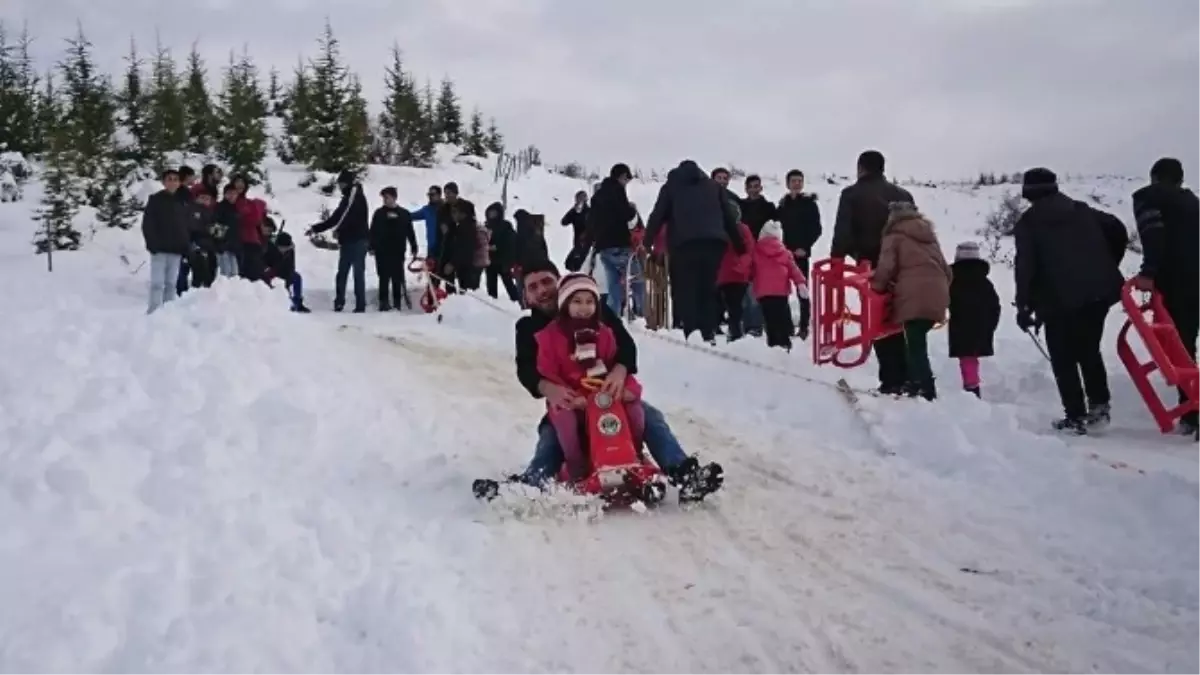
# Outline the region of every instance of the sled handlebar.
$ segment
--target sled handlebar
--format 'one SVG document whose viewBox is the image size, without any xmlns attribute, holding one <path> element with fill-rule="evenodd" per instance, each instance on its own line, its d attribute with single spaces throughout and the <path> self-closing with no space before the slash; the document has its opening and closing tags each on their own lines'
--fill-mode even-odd
<svg viewBox="0 0 1200 675">
<path fill-rule="evenodd" d="M 591 377 L 586 377 L 581 380 L 581 385 L 586 391 L 593 392 L 598 391 L 603 385 L 605 381 L 601 378 Z"/>
</svg>

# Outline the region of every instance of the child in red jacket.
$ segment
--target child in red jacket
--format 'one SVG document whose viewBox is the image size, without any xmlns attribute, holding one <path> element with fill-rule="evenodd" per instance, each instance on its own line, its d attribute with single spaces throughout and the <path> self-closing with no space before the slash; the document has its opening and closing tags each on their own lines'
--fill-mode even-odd
<svg viewBox="0 0 1200 675">
<path fill-rule="evenodd" d="M 738 230 L 745 246 L 745 254 L 738 254 L 732 245 L 728 246 L 721 261 L 717 278 L 717 287 L 728 316 L 728 341 L 731 342 L 741 338 L 743 334 L 743 305 L 748 287 L 752 278 L 755 243 L 753 233 L 745 223 L 738 223 Z"/>
<path fill-rule="evenodd" d="M 563 277 L 559 284 L 559 316 L 535 335 L 538 347 L 537 365 L 541 378 L 579 392 L 583 378 L 604 378 L 616 363 L 617 345 L 614 332 L 600 321 L 599 289 L 595 281 L 587 274 L 573 273 Z M 571 479 L 576 481 L 586 477 L 587 465 L 580 429 L 584 398 L 579 396 L 571 407 L 563 408 L 548 404 L 548 417 L 557 434 Z M 640 445 L 645 425 L 644 409 L 641 404 L 641 386 L 633 375 L 626 377 L 623 397 L 635 444 Z"/>
<path fill-rule="evenodd" d="M 790 350 L 792 344 L 791 339 L 794 329 L 789 301 L 794 283 L 800 298 L 808 298 L 808 290 L 805 276 L 798 266 L 794 256 L 785 246 L 782 240 L 782 227 L 778 221 L 770 221 L 764 225 L 755 247 L 753 277 L 753 292 L 762 309 L 768 346 L 778 346 Z"/>
</svg>

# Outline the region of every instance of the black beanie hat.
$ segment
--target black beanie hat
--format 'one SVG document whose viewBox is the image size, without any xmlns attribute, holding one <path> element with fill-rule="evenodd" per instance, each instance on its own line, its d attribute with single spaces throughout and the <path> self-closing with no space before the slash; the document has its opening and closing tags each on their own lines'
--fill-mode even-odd
<svg viewBox="0 0 1200 675">
<path fill-rule="evenodd" d="M 1052 186 L 1057 185 L 1057 176 L 1050 170 L 1046 168 L 1040 167 L 1028 170 L 1023 175 L 1023 185 L 1028 186 Z"/>
</svg>

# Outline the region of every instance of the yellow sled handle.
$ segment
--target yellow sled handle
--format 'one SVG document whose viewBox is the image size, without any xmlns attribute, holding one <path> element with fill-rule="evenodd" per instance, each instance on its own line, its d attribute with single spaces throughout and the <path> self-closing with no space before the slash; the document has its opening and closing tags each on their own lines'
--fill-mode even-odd
<svg viewBox="0 0 1200 675">
<path fill-rule="evenodd" d="M 600 378 L 590 377 L 586 377 L 581 380 L 581 385 L 585 390 L 593 392 L 598 390 L 604 385 L 604 380 Z"/>
</svg>

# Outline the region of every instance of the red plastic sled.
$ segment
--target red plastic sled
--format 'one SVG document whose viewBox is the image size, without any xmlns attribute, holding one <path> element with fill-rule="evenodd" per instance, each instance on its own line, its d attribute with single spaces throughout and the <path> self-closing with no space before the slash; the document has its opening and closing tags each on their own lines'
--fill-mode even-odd
<svg viewBox="0 0 1200 675">
<path fill-rule="evenodd" d="M 585 415 L 586 443 L 589 465 L 589 475 L 575 484 L 576 489 L 585 494 L 602 496 L 610 505 L 628 505 L 637 500 L 649 505 L 660 502 L 666 495 L 666 484 L 661 469 L 640 453 L 634 440 L 624 404 L 600 392 L 601 380 L 589 379 L 582 383 L 588 391 Z M 565 466 L 560 473 L 560 481 L 571 482 Z"/>
<path fill-rule="evenodd" d="M 1173 430 L 1178 419 L 1187 413 L 1196 411 L 1199 405 L 1200 373 L 1195 362 L 1187 352 L 1174 323 L 1165 308 L 1160 293 L 1152 292 L 1148 301 L 1141 303 L 1135 297 L 1136 290 L 1131 279 L 1123 286 L 1121 300 L 1128 317 L 1118 334 L 1117 347 L 1118 355 L 1162 432 L 1167 433 Z M 1168 407 L 1150 381 L 1150 375 L 1157 369 L 1168 384 L 1182 389 L 1189 400 L 1173 407 Z M 1149 353 L 1150 360 L 1142 362 L 1134 352 L 1129 342 L 1131 328 L 1137 333 Z"/>
<path fill-rule="evenodd" d="M 441 302 L 445 300 L 448 295 L 446 291 L 442 288 L 434 285 L 432 276 L 428 276 L 425 290 L 420 299 L 420 306 L 425 313 L 432 313 L 436 311 Z M 407 266 L 408 271 L 413 273 L 420 274 L 428 272 L 428 264 L 426 261 L 414 259 Z"/>
<path fill-rule="evenodd" d="M 840 368 L 854 368 L 866 362 L 870 356 L 870 346 L 875 340 L 895 334 L 902 330 L 899 325 L 885 323 L 888 297 L 871 289 L 872 266 L 868 261 L 860 261 L 852 266 L 846 264 L 844 258 L 829 258 L 814 263 L 810 277 L 810 295 L 815 326 L 812 348 L 813 362 L 818 365 L 831 364 Z M 856 291 L 859 300 L 857 313 L 847 306 L 847 290 Z M 857 331 L 848 331 L 847 326 L 857 324 Z M 843 356 L 849 350 L 858 355 L 851 357 Z"/>
</svg>

